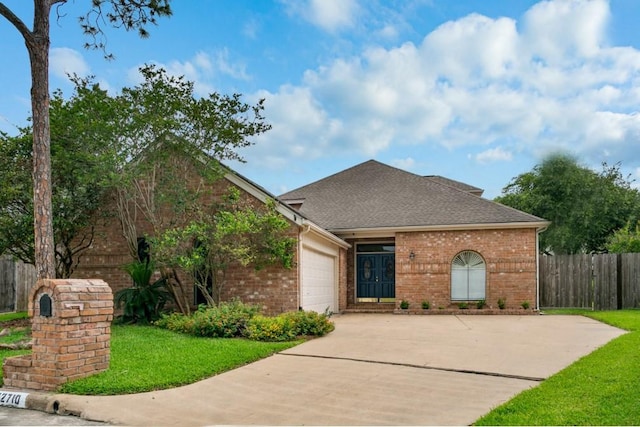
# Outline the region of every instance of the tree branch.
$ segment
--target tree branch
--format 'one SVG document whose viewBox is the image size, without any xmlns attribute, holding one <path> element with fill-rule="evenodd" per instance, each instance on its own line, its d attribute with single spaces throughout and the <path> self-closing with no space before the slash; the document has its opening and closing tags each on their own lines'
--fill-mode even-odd
<svg viewBox="0 0 640 427">
<path fill-rule="evenodd" d="M 33 34 L 20 18 L 16 15 L 2 2 L 0 2 L 0 15 L 4 17 L 18 30 L 25 40 L 25 41 L 29 42 L 33 38 Z"/>
</svg>

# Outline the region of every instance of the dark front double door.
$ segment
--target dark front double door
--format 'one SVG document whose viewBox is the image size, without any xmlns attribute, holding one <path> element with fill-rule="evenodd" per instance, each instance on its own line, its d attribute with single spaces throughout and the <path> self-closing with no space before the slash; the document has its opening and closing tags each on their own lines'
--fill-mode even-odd
<svg viewBox="0 0 640 427">
<path fill-rule="evenodd" d="M 389 253 L 375 254 L 368 253 L 357 255 L 357 293 L 356 297 L 359 302 L 379 302 L 392 301 L 395 297 L 395 253 Z"/>
</svg>

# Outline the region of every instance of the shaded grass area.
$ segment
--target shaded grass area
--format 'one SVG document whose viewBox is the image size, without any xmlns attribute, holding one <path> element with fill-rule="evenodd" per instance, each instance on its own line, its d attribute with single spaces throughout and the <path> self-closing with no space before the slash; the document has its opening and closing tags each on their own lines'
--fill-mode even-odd
<svg viewBox="0 0 640 427">
<path fill-rule="evenodd" d="M 0 322 L 6 322 L 14 320 L 23 319 L 27 319 L 28 317 L 28 313 L 26 312 L 11 312 L 7 313 L 0 313 Z"/>
<path fill-rule="evenodd" d="M 626 330 L 630 332 L 617 338 L 544 381 L 537 387 L 524 391 L 508 402 L 496 408 L 478 420 L 475 425 L 640 425 L 640 310 L 598 311 L 579 310 L 569 313 L 565 310 L 552 310 L 547 314 L 580 314 Z"/>
<path fill-rule="evenodd" d="M 14 322 L 16 321 L 29 318 L 26 312 L 13 312 L 9 313 L 0 313 L 0 330 L 8 328 L 10 332 L 6 335 L 0 337 L 0 344 L 11 344 L 28 339 L 29 337 L 29 329 L 22 327 L 15 329 L 12 327 Z M 16 350 L 8 349 L 0 349 L 0 386 L 3 385 L 3 376 L 2 365 L 6 358 L 30 353 L 32 351 L 28 349 L 20 349 Z"/>
<path fill-rule="evenodd" d="M 169 388 L 189 384 L 255 361 L 296 345 L 303 341 L 279 342 L 259 342 L 242 339 L 219 339 L 195 337 L 149 326 L 122 326 L 114 325 L 112 329 L 111 352 L 111 361 L 109 370 L 99 374 L 63 385 L 60 392 L 85 395 L 108 395 L 136 393 Z"/>
</svg>

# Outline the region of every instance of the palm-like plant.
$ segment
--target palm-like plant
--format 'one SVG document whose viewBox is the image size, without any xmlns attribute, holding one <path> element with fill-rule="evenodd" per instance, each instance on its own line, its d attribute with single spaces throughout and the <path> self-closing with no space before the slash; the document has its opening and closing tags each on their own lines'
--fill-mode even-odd
<svg viewBox="0 0 640 427">
<path fill-rule="evenodd" d="M 115 304 L 117 308 L 123 307 L 123 313 L 122 317 L 123 321 L 134 323 L 139 322 L 150 322 L 158 319 L 165 304 L 173 299 L 171 294 L 166 289 L 166 278 L 161 278 L 151 283 L 155 268 L 152 262 L 144 262 L 136 261 L 129 264 L 125 265 L 124 269 L 129 274 L 133 281 L 134 286 L 118 291 L 115 296 Z"/>
</svg>

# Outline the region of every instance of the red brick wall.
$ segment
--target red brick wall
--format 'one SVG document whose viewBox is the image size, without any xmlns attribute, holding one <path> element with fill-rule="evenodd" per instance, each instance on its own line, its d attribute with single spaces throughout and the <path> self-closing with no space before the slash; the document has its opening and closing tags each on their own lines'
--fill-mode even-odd
<svg viewBox="0 0 640 427">
<path fill-rule="evenodd" d="M 223 300 L 229 300 L 233 298 L 238 298 L 245 303 L 261 306 L 263 314 L 276 314 L 288 311 L 295 311 L 299 309 L 298 268 L 298 262 L 297 245 L 295 245 L 296 251 L 293 268 L 289 269 L 273 266 L 256 271 L 252 268 L 237 266 L 229 269 L 227 273 L 227 286 L 222 290 Z M 288 233 L 289 237 L 298 238 L 297 226 L 292 225 Z"/>
<path fill-rule="evenodd" d="M 501 298 L 506 299 L 506 309 L 519 309 L 523 301 L 528 301 L 531 308 L 536 308 L 536 229 L 496 229 L 494 230 L 448 231 L 432 231 L 397 233 L 395 238 L 396 250 L 396 284 L 395 291 L 397 308 L 403 299 L 409 302 L 411 308 L 420 308 L 422 301 L 429 301 L 432 309 L 445 308 L 456 308 L 458 301 L 451 301 L 451 263 L 455 256 L 462 251 L 469 250 L 477 252 L 484 258 L 486 265 L 486 302 L 488 308 L 497 308 L 497 301 Z M 346 301 L 348 306 L 357 306 L 355 299 L 355 273 L 354 268 L 356 243 L 381 242 L 390 240 L 377 238 L 373 239 L 347 240 L 352 246 L 347 255 L 348 264 L 347 271 Z M 415 259 L 409 260 L 411 251 L 415 253 Z"/>
<path fill-rule="evenodd" d="M 531 308 L 536 308 L 536 229 L 497 229 L 493 230 L 413 232 L 415 233 L 398 233 L 396 237 L 396 306 L 403 299 L 409 301 L 412 307 L 419 307 L 423 300 L 428 300 L 434 309 L 440 307 L 449 308 L 456 305 L 450 298 L 451 276 L 451 263 L 454 257 L 462 251 L 469 250 L 477 252 L 484 258 L 486 265 L 486 303 L 489 308 L 497 308 L 498 298 L 506 299 L 506 309 L 517 309 L 525 301 L 529 301 Z M 416 257 L 411 261 L 409 257 L 412 250 Z"/>
<path fill-rule="evenodd" d="M 345 310 L 348 306 L 348 254 L 348 250 L 340 247 L 339 254 L 339 260 L 338 258 L 339 266 L 338 289 L 338 311 L 341 312 Z M 350 252 L 352 249 L 349 249 Z"/>
<path fill-rule="evenodd" d="M 97 280 L 45 280 L 39 280 L 30 293 L 28 311 L 32 321 L 32 354 L 6 359 L 3 373 L 5 386 L 9 387 L 53 391 L 66 382 L 92 375 L 108 369 L 110 360 L 110 348 L 111 322 L 113 318 L 113 299 L 111 290 L 105 282 Z M 50 315 L 46 318 L 41 312 L 40 302 L 45 293 L 50 299 Z"/>
<path fill-rule="evenodd" d="M 251 267 L 233 266 L 227 273 L 227 285 L 223 292 L 223 299 L 239 298 L 244 302 L 261 305 L 264 314 L 273 314 L 297 309 L 299 305 L 298 296 L 298 270 L 297 261 L 291 270 L 277 267 L 269 267 L 257 272 Z M 115 217 L 111 217 L 97 227 L 94 241 L 90 248 L 81 256 L 80 263 L 73 275 L 74 278 L 99 278 L 108 283 L 112 289 L 114 294 L 120 290 L 131 286 L 131 280 L 121 267 L 134 260 L 129 251 L 119 220 Z M 214 182 L 205 198 L 205 202 L 220 198 L 233 184 L 224 179 Z M 136 223 L 139 237 L 152 233 L 152 228 L 140 213 Z M 181 280 L 190 294 L 189 300 L 193 302 L 193 280 L 184 272 L 178 272 Z M 262 204 L 256 198 L 240 189 L 242 197 L 250 203 L 257 205 Z M 298 227 L 292 222 L 287 234 L 297 239 Z M 298 258 L 297 249 L 298 245 L 294 245 L 296 262 Z"/>
</svg>

